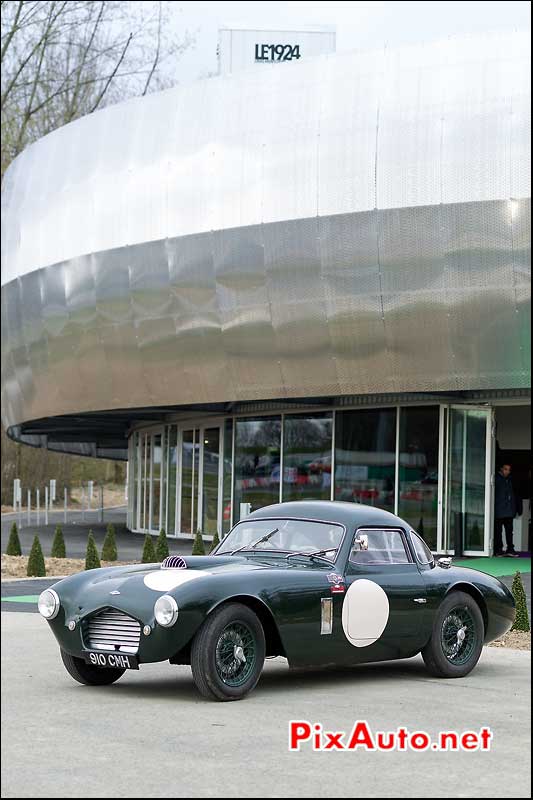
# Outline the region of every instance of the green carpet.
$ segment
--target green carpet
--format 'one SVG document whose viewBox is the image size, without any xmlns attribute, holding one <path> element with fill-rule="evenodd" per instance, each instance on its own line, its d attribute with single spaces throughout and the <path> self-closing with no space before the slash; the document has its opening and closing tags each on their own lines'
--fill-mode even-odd
<svg viewBox="0 0 533 800">
<path fill-rule="evenodd" d="M 36 606 L 39 598 L 39 594 L 20 594 L 15 597 L 2 597 L 2 603 L 35 603 Z"/>
<path fill-rule="evenodd" d="M 38 599 L 39 595 L 27 595 L 25 596 L 11 596 L 1 597 L 2 602 L 30 603 L 34 603 L 37 604 Z"/>
<path fill-rule="evenodd" d="M 482 557 L 484 558 L 453 559 L 453 565 L 472 568 L 493 576 L 497 577 L 514 575 L 518 571 L 525 573 L 531 573 L 531 559 L 525 558 L 508 558 Z"/>
</svg>

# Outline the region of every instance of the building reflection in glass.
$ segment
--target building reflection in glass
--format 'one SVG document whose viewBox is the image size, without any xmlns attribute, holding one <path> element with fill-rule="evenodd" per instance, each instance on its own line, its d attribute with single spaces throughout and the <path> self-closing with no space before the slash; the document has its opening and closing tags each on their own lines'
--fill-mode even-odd
<svg viewBox="0 0 533 800">
<path fill-rule="evenodd" d="M 400 415 L 399 471 L 399 488 L 398 515 L 410 524 L 424 538 L 430 549 L 435 550 L 437 546 L 438 502 L 438 488 L 439 408 L 435 407 L 423 407 L 401 408 Z"/>
<path fill-rule="evenodd" d="M 284 419 L 283 482 L 283 501 L 310 499 L 329 500 L 331 492 L 332 430 L 332 413 L 312 415 L 287 415 Z"/>
<path fill-rule="evenodd" d="M 235 419 L 234 504 L 234 522 L 238 521 L 240 504 L 244 502 L 251 503 L 252 510 L 271 504 L 279 502 L 280 478 L 281 421 L 279 417 L 263 417 L 255 419 Z"/>
<path fill-rule="evenodd" d="M 338 412 L 336 416 L 335 429 L 335 499 L 377 506 L 392 512 L 394 511 L 396 419 L 396 409 L 366 409 Z"/>
</svg>

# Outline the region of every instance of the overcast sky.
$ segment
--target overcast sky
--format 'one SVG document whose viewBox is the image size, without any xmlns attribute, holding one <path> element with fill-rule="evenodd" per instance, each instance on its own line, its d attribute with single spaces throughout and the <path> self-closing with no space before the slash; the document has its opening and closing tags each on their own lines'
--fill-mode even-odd
<svg viewBox="0 0 533 800">
<path fill-rule="evenodd" d="M 311 0 L 288 2 L 174 2 L 177 31 L 187 29 L 195 35 L 195 44 L 176 65 L 176 73 L 172 77 L 178 82 L 193 80 L 217 70 L 216 50 L 219 27 L 233 25 L 274 29 L 326 25 L 337 26 L 337 51 L 374 49 L 385 45 L 393 46 L 404 43 L 428 41 L 455 34 L 529 28 L 531 3 L 506 1 L 444 2 L 433 1 L 405 2 L 391 0 L 380 2 L 337 2 L 333 0 L 318 3 Z"/>
</svg>

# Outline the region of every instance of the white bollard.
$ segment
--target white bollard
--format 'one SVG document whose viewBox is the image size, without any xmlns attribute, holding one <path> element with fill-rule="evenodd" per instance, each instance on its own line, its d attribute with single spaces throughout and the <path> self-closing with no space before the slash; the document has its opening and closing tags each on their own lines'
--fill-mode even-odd
<svg viewBox="0 0 533 800">
<path fill-rule="evenodd" d="M 50 502 L 50 510 L 54 509 L 53 508 L 53 504 L 56 499 L 56 479 L 50 479 L 50 496 L 49 494 Z"/>
<path fill-rule="evenodd" d="M 48 486 L 45 486 L 45 525 L 48 525 L 48 519 L 49 499 L 49 493 Z"/>
<path fill-rule="evenodd" d="M 31 490 L 27 489 L 27 523 L 29 527 L 31 524 Z"/>
<path fill-rule="evenodd" d="M 82 522 L 84 522 L 85 518 L 85 490 L 83 486 L 82 485 L 81 494 L 81 504 Z"/>
<path fill-rule="evenodd" d="M 64 524 L 68 523 L 67 522 L 67 489 L 68 488 L 64 487 Z"/>
<path fill-rule="evenodd" d="M 20 504 L 21 500 L 21 483 L 20 479 L 14 479 L 13 488 L 13 506 L 15 511 L 17 510 Z"/>
<path fill-rule="evenodd" d="M 36 505 L 37 525 L 41 524 L 40 523 L 40 489 L 36 489 Z"/>
</svg>

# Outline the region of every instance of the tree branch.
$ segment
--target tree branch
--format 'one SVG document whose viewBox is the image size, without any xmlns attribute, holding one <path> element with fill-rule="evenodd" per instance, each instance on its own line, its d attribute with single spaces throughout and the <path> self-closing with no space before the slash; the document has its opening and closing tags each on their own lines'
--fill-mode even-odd
<svg viewBox="0 0 533 800">
<path fill-rule="evenodd" d="M 96 102 L 91 109 L 90 113 L 94 112 L 98 107 L 105 95 L 122 62 L 125 56 L 127 50 L 132 39 L 133 34 L 131 32 L 130 34 L 119 59 L 117 62 L 113 71 L 106 82 L 102 91 L 98 97 Z"/>
<path fill-rule="evenodd" d="M 158 65 L 160 55 L 161 37 L 161 30 L 162 8 L 161 0 L 160 0 L 158 4 L 159 8 L 158 20 L 157 41 L 156 53 L 155 54 L 151 69 L 148 76 L 142 95 L 145 96 L 147 92 L 153 76 L 156 69 Z"/>
<path fill-rule="evenodd" d="M 18 25 L 20 17 L 24 3 L 24 0 L 19 0 L 18 6 L 16 12 L 15 17 L 13 21 L 12 26 L 3 43 L 1 49 L 0 62 L 3 62 L 5 55 L 14 36 L 18 29 Z"/>
</svg>

